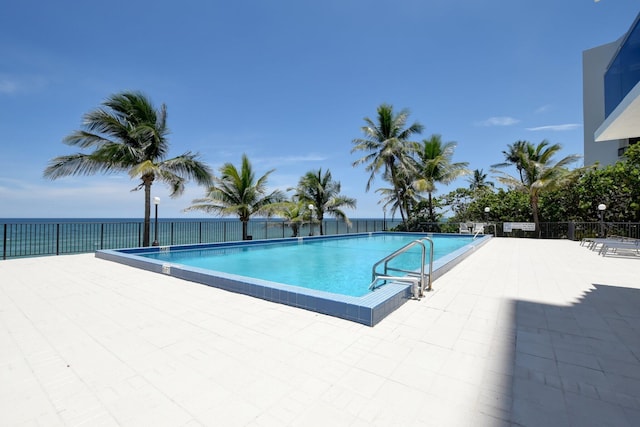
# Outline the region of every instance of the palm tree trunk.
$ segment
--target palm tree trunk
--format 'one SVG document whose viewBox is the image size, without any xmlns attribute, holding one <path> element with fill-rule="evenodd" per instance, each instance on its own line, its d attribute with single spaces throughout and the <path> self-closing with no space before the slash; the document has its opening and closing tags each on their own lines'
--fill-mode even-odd
<svg viewBox="0 0 640 427">
<path fill-rule="evenodd" d="M 248 220 L 242 220 L 242 240 L 248 240 Z"/>
<path fill-rule="evenodd" d="M 399 208 L 403 224 L 406 224 L 405 206 L 404 200 L 401 197 L 399 190 L 396 187 L 396 197 L 398 201 L 398 208 Z"/>
<path fill-rule="evenodd" d="M 539 239 L 541 236 L 541 231 L 539 218 L 538 205 L 538 196 L 536 195 L 531 195 L 530 199 L 533 217 L 534 222 L 536 230 L 537 236 Z"/>
<path fill-rule="evenodd" d="M 435 222 L 434 219 L 433 205 L 432 198 L 432 193 L 430 192 L 428 192 L 428 201 L 429 217 L 429 221 L 431 222 Z"/>
<path fill-rule="evenodd" d="M 395 168 L 393 164 L 390 165 L 390 166 L 392 178 L 392 183 L 394 187 L 394 190 L 396 194 L 396 198 L 398 202 L 398 208 L 399 208 L 403 224 L 403 225 L 406 224 L 406 219 L 404 211 L 404 201 L 401 197 L 396 177 Z"/>
<path fill-rule="evenodd" d="M 153 179 L 149 180 L 148 178 L 143 177 L 145 200 L 144 224 L 143 231 L 143 246 L 146 247 L 150 245 L 150 217 L 151 195 L 151 187 Z"/>
</svg>

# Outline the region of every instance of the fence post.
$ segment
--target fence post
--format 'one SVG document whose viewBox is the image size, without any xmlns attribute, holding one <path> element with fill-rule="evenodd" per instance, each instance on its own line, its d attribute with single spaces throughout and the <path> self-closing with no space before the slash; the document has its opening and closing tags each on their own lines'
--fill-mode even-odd
<svg viewBox="0 0 640 427">
<path fill-rule="evenodd" d="M 7 225 L 5 222 L 3 229 L 4 229 L 3 234 L 3 260 L 6 260 L 7 252 Z"/>
<path fill-rule="evenodd" d="M 575 237 L 575 224 L 573 221 L 569 221 L 568 226 L 568 239 L 572 241 L 576 240 Z"/>
<path fill-rule="evenodd" d="M 60 230 L 60 225 L 58 222 L 56 225 L 56 255 L 59 255 L 59 251 L 60 235 L 59 228 Z"/>
</svg>

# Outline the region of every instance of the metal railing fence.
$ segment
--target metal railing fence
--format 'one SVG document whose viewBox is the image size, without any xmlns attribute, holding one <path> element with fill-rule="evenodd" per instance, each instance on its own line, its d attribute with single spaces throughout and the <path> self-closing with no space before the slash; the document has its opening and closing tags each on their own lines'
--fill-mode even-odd
<svg viewBox="0 0 640 427">
<path fill-rule="evenodd" d="M 0 222 L 0 252 L 2 259 L 38 256 L 70 254 L 93 252 L 97 250 L 136 247 L 142 246 L 143 237 L 143 221 L 111 222 L 53 222 Z M 173 220 L 159 221 L 157 225 L 157 236 L 155 235 L 156 225 L 152 219 L 150 241 L 157 240 L 161 246 L 232 241 L 242 240 L 242 224 L 238 219 L 218 220 Z M 332 220 L 323 221 L 323 234 L 328 235 L 381 231 L 397 226 L 400 221 L 384 219 L 352 219 L 350 228 L 344 221 Z M 261 219 L 248 221 L 248 234 L 254 239 L 265 239 L 293 237 L 293 230 L 289 224 L 281 220 Z M 312 234 L 319 234 L 319 223 L 310 224 L 306 223 L 300 226 L 298 236 L 306 236 Z"/>
<path fill-rule="evenodd" d="M 485 223 L 484 232 L 499 237 L 532 238 L 555 239 L 563 239 L 580 240 L 586 237 L 594 237 L 606 235 L 610 236 L 614 235 L 640 239 L 640 223 L 624 222 L 541 222 L 539 231 L 527 231 L 519 229 L 514 229 L 508 232 L 504 232 L 504 222 L 480 221 L 474 221 L 477 223 Z M 431 223 L 425 222 L 415 225 L 415 231 L 442 233 L 459 233 L 459 223 L 448 222 L 446 223 Z"/>
<path fill-rule="evenodd" d="M 2 259 L 38 256 L 86 253 L 102 249 L 137 247 L 143 245 L 143 221 L 111 222 L 25 222 L 0 222 L 0 252 Z M 558 239 L 580 240 L 586 237 L 613 235 L 640 238 L 640 223 L 606 222 L 544 222 L 540 224 L 540 237 L 537 231 L 514 230 L 510 232 L 504 232 L 504 223 L 488 221 L 484 232 L 501 237 Z M 151 241 L 157 240 L 163 246 L 203 243 L 210 243 L 242 240 L 242 223 L 238 220 L 217 220 L 196 220 L 158 221 L 158 236 L 155 236 L 155 221 L 151 225 Z M 352 219 L 350 228 L 344 221 L 332 220 L 323 221 L 323 234 L 332 235 L 390 230 L 402 222 L 398 220 L 382 219 Z M 249 220 L 248 233 L 253 239 L 265 239 L 293 237 L 293 228 L 281 219 Z M 458 233 L 458 223 L 420 223 L 414 231 L 449 233 Z M 298 236 L 319 235 L 319 223 L 305 224 L 298 229 Z"/>
</svg>

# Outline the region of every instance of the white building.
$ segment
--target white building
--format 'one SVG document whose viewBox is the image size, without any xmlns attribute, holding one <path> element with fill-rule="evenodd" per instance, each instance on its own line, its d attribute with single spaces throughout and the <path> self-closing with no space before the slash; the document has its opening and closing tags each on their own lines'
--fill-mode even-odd
<svg viewBox="0 0 640 427">
<path fill-rule="evenodd" d="M 597 162 L 604 166 L 617 162 L 628 146 L 640 141 L 640 15 L 639 13 L 627 33 L 617 41 L 590 49 L 583 52 L 583 112 L 584 134 L 584 165 L 591 165 Z"/>
</svg>

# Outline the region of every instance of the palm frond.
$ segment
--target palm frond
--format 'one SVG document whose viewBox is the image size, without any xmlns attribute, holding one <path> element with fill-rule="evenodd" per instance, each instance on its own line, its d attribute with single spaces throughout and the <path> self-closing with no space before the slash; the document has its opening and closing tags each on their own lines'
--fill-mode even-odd
<svg viewBox="0 0 640 427">
<path fill-rule="evenodd" d="M 72 154 L 74 155 L 60 156 L 55 158 L 50 161 L 43 174 L 44 178 L 55 179 L 66 176 L 87 175 L 98 173 L 109 173 L 123 170 L 114 164 L 104 162 L 97 158 L 91 155 L 81 154 Z"/>
</svg>

